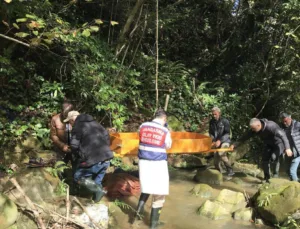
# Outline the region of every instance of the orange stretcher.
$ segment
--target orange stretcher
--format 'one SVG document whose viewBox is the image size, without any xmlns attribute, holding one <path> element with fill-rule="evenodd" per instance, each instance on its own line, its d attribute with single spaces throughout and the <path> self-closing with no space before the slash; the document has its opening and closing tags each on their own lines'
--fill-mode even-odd
<svg viewBox="0 0 300 229">
<path fill-rule="evenodd" d="M 232 149 L 228 148 L 211 149 L 212 143 L 212 139 L 208 136 L 197 133 L 189 132 L 171 132 L 172 143 L 172 147 L 166 152 L 169 154 L 194 154 L 216 152 L 225 152 L 232 151 Z M 115 152 L 115 156 L 123 157 L 126 156 L 137 156 L 138 154 L 139 141 L 139 137 L 138 133 L 132 133 L 111 133 L 110 136 L 111 144 L 110 146 L 111 150 Z"/>
</svg>

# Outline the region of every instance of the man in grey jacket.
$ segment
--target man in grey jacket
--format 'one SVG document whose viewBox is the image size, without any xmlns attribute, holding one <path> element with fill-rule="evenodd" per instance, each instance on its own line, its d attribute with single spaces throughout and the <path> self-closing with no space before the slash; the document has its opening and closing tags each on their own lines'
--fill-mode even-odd
<svg viewBox="0 0 300 229">
<path fill-rule="evenodd" d="M 219 148 L 228 148 L 230 145 L 230 125 L 229 121 L 225 118 L 221 117 L 221 111 L 218 107 L 214 107 L 212 110 L 212 117 L 214 117 L 210 120 L 209 127 L 209 134 L 212 139 L 213 144 L 212 147 Z M 222 162 L 225 166 L 229 177 L 230 176 L 234 175 L 234 173 L 231 165 L 228 159 L 227 154 L 226 152 L 215 152 L 214 155 L 214 160 L 215 168 L 221 172 L 223 172 L 222 166 Z"/>
<path fill-rule="evenodd" d="M 290 115 L 286 113 L 283 113 L 279 116 L 281 116 L 281 120 L 283 125 L 283 128 L 286 134 L 290 144 L 293 154 L 287 160 L 289 164 L 289 170 L 288 172 L 291 180 L 294 181 L 298 181 L 298 179 L 297 172 L 300 161 L 300 123 L 297 121 L 292 119 L 291 115 Z"/>
<path fill-rule="evenodd" d="M 238 147 L 242 143 L 252 137 L 256 136 L 256 135 L 262 139 L 265 145 L 265 149 L 262 156 L 262 164 L 264 172 L 264 179 L 268 182 L 270 178 L 270 165 L 271 159 L 276 164 L 275 168 L 273 172 L 273 177 L 278 177 L 280 165 L 279 161 L 279 157 L 284 153 L 286 153 L 288 157 L 292 155 L 289 142 L 285 133 L 275 122 L 264 119 L 260 119 L 254 118 L 250 120 L 250 128 L 252 129 L 245 134 L 235 143 L 231 147 L 232 149 Z"/>
</svg>

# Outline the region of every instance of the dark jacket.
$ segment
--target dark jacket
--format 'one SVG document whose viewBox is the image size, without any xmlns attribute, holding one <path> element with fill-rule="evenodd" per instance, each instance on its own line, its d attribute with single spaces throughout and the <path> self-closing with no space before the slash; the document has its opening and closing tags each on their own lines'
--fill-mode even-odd
<svg viewBox="0 0 300 229">
<path fill-rule="evenodd" d="M 81 167 L 89 167 L 97 163 L 108 160 L 113 158 L 113 154 L 110 148 L 110 139 L 109 134 L 105 128 L 92 118 L 94 117 L 87 114 L 80 114 L 76 119 L 72 131 L 72 135 L 71 144 L 72 153 L 77 154 L 79 158 L 79 162 Z"/>
<path fill-rule="evenodd" d="M 213 141 L 214 142 L 220 139 L 221 143 L 230 143 L 230 125 L 229 121 L 225 118 L 223 118 L 221 117 L 217 122 L 215 119 L 211 119 L 209 125 L 209 134 Z"/>
<path fill-rule="evenodd" d="M 242 143 L 252 137 L 257 135 L 257 136 L 261 138 L 266 145 L 272 147 L 281 144 L 283 144 L 285 149 L 290 149 L 290 145 L 286 135 L 284 131 L 279 127 L 279 125 L 272 121 L 270 121 L 266 119 L 260 119 L 260 120 L 262 124 L 262 130 L 257 133 L 251 130 L 249 131 L 244 135 L 235 143 L 234 142 L 235 147 L 237 147 Z"/>
<path fill-rule="evenodd" d="M 300 156 L 300 122 L 293 120 L 290 126 L 288 127 L 283 126 L 283 128 L 286 134 L 290 144 L 291 148 L 292 152 L 293 150 L 294 157 L 296 157 Z"/>
</svg>

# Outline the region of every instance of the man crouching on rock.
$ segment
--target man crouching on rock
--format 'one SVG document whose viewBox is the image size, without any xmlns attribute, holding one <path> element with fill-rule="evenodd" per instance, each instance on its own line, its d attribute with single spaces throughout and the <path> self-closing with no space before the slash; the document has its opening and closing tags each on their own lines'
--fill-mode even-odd
<svg viewBox="0 0 300 229">
<path fill-rule="evenodd" d="M 146 122 L 141 125 L 139 129 L 139 150 L 138 154 L 139 160 L 139 175 L 141 187 L 141 194 L 138 205 L 137 212 L 137 216 L 139 216 L 143 213 L 145 204 L 150 194 L 152 194 L 153 198 L 150 222 L 150 228 L 157 228 L 159 225 L 159 219 L 162 207 L 165 201 L 165 196 L 169 194 L 169 174 L 168 170 L 166 149 L 171 147 L 172 142 L 169 130 L 165 126 L 167 120 L 167 116 L 164 110 L 160 109 L 155 113 L 154 121 Z"/>
<path fill-rule="evenodd" d="M 99 202 L 106 192 L 102 189 L 102 181 L 107 169 L 110 165 L 110 161 L 113 157 L 113 153 L 110 149 L 110 138 L 108 133 L 106 129 L 96 121 L 95 121 L 93 117 L 87 114 L 80 114 L 76 111 L 70 111 L 67 118 L 63 122 L 69 122 L 72 126 L 71 148 L 72 154 L 75 154 L 78 158 L 77 166 L 75 170 L 74 179 L 78 185 L 86 188 L 94 194 L 93 200 L 96 202 Z"/>
</svg>

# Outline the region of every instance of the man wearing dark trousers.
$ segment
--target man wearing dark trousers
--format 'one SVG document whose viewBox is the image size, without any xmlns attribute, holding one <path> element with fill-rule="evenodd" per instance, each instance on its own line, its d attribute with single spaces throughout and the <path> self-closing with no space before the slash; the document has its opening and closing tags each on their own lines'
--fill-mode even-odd
<svg viewBox="0 0 300 229">
<path fill-rule="evenodd" d="M 298 181 L 298 179 L 297 172 L 300 161 L 300 123 L 297 121 L 292 119 L 291 115 L 286 113 L 281 113 L 281 119 L 283 126 L 284 131 L 285 131 L 291 147 L 293 154 L 288 158 L 287 159 L 289 166 L 288 174 L 289 174 L 291 180 L 294 181 Z"/>
<path fill-rule="evenodd" d="M 289 156 L 293 155 L 291 150 L 289 142 L 285 133 L 275 122 L 264 119 L 260 119 L 254 118 L 250 120 L 250 126 L 251 130 L 246 133 L 244 136 L 231 146 L 232 149 L 237 147 L 243 142 L 256 135 L 262 139 L 265 145 L 265 149 L 262 156 L 262 164 L 264 172 L 264 179 L 268 182 L 271 177 L 270 172 L 270 164 L 272 160 L 276 164 L 273 172 L 273 177 L 278 177 L 279 173 L 280 165 L 279 157 L 285 153 Z"/>
<path fill-rule="evenodd" d="M 68 113 L 68 117 L 63 122 L 69 122 L 72 126 L 72 132 L 71 145 L 72 154 L 75 154 L 77 157 L 77 165 L 74 176 L 74 181 L 80 186 L 84 187 L 90 191 L 94 194 L 93 200 L 96 202 L 99 202 L 106 192 L 102 189 L 102 181 L 107 169 L 110 165 L 110 161 L 113 157 L 113 153 L 110 149 L 110 138 L 108 133 L 106 129 L 96 121 L 95 121 L 93 117 L 87 114 L 80 114 L 76 111 L 72 111 Z"/>
<path fill-rule="evenodd" d="M 166 149 L 170 148 L 172 143 L 170 132 L 166 126 L 167 116 L 164 110 L 160 109 L 155 113 L 155 117 L 153 121 L 143 123 L 139 129 L 139 151 L 138 155 L 139 159 L 139 173 L 141 188 L 141 194 L 138 205 L 137 212 L 137 216 L 143 214 L 145 204 L 150 194 L 151 194 L 153 199 L 150 222 L 150 228 L 153 229 L 158 227 L 161 210 L 165 201 L 165 196 L 169 194 L 169 174 L 168 170 Z"/>
<path fill-rule="evenodd" d="M 213 144 L 212 147 L 219 148 L 229 148 L 230 144 L 230 125 L 229 121 L 225 118 L 221 117 L 221 111 L 218 107 L 214 107 L 212 110 L 212 117 L 214 117 L 210 120 L 209 127 L 209 134 L 212 139 Z M 233 176 L 234 174 L 232 167 L 227 156 L 227 152 L 215 152 L 214 155 L 214 160 L 215 168 L 221 172 L 222 173 L 223 173 L 222 162 L 225 166 L 228 174 L 228 176 Z"/>
</svg>

